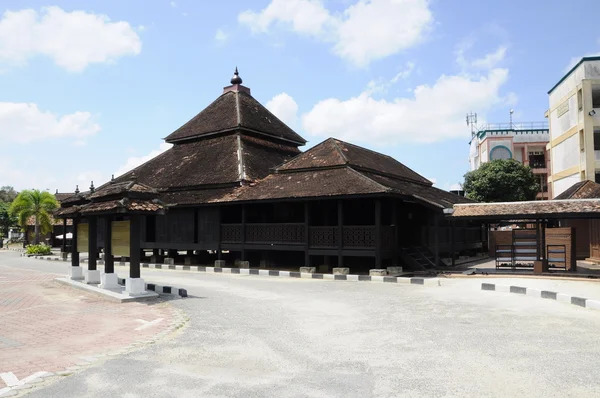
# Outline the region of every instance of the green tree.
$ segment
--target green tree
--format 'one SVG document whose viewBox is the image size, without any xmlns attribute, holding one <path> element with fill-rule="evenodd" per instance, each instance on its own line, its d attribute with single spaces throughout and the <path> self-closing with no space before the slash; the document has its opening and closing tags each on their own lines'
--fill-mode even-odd
<svg viewBox="0 0 600 398">
<path fill-rule="evenodd" d="M 474 200 L 482 202 L 505 202 L 535 200 L 536 195 L 539 190 L 539 186 L 530 168 L 515 160 L 510 159 L 506 160 L 499 159 L 484 163 L 476 170 L 469 172 L 464 176 L 465 180 L 463 188 L 467 197 Z"/>
<path fill-rule="evenodd" d="M 5 238 L 8 236 L 9 228 L 17 225 L 17 219 L 9 213 L 10 203 L 0 201 L 0 238 Z"/>
<path fill-rule="evenodd" d="M 10 203 L 16 198 L 17 194 L 17 193 L 12 186 L 3 186 L 1 187 L 0 188 L 0 202 L 5 202 Z"/>
<path fill-rule="evenodd" d="M 17 217 L 18 223 L 26 233 L 27 222 L 30 217 L 34 217 L 35 225 L 35 244 L 39 244 L 40 240 L 40 232 L 46 234 L 52 230 L 52 218 L 51 213 L 58 207 L 58 203 L 53 195 L 46 191 L 34 190 L 24 190 L 15 198 L 10 207 L 9 211 L 11 215 Z"/>
</svg>

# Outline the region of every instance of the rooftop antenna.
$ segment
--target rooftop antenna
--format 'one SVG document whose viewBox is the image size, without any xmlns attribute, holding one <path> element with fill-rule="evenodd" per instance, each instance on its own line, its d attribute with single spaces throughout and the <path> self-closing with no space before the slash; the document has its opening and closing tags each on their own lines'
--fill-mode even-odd
<svg viewBox="0 0 600 398">
<path fill-rule="evenodd" d="M 466 122 L 469 127 L 470 125 L 472 137 L 474 137 L 476 133 L 477 125 L 477 113 L 468 113 L 466 116 Z"/>
<path fill-rule="evenodd" d="M 513 127 L 513 116 L 514 110 L 512 109 L 511 108 L 509 112 L 510 114 L 510 123 L 509 128 L 512 129 Z"/>
</svg>

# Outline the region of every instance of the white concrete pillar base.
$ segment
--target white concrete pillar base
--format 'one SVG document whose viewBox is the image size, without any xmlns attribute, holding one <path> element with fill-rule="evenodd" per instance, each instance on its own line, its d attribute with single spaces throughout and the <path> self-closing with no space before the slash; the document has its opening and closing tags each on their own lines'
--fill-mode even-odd
<svg viewBox="0 0 600 398">
<path fill-rule="evenodd" d="M 98 287 L 105 289 L 120 289 L 121 287 L 118 282 L 118 275 L 115 273 L 102 273 L 101 276 L 101 281 L 99 286 Z"/>
<path fill-rule="evenodd" d="M 100 277 L 100 271 L 98 270 L 85 270 L 84 273 L 84 279 L 85 283 L 90 284 L 98 284 L 101 282 Z"/>
<path fill-rule="evenodd" d="M 84 280 L 82 268 L 79 266 L 69 266 L 68 269 L 68 275 L 69 279 L 74 280 Z"/>
<path fill-rule="evenodd" d="M 125 287 L 125 293 L 131 296 L 141 295 L 146 294 L 145 281 L 141 278 L 128 278 L 124 281 L 126 282 Z"/>
</svg>

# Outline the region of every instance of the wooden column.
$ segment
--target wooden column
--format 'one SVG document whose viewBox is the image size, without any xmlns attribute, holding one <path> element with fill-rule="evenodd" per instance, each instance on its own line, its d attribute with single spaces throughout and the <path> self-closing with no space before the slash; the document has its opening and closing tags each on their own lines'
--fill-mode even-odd
<svg viewBox="0 0 600 398">
<path fill-rule="evenodd" d="M 304 266 L 309 267 L 310 265 L 309 244 L 310 238 L 310 234 L 309 204 L 308 202 L 304 202 L 304 237 L 305 251 Z"/>
<path fill-rule="evenodd" d="M 397 210 L 398 204 L 398 200 L 394 198 L 392 208 L 393 235 L 393 242 L 392 253 L 393 257 L 392 262 L 393 260 L 393 266 L 398 266 L 399 254 L 399 244 L 398 239 L 399 241 L 398 208 Z"/>
<path fill-rule="evenodd" d="M 542 258 L 541 257 L 541 235 L 540 220 L 536 220 L 536 258 L 539 262 Z"/>
<path fill-rule="evenodd" d="M 140 219 L 140 215 L 132 215 L 130 219 L 130 278 L 140 278 L 140 260 L 141 262 L 140 253 L 141 227 Z"/>
<path fill-rule="evenodd" d="M 77 239 L 78 233 L 77 228 L 78 230 L 79 219 L 77 218 L 73 218 L 72 220 L 73 228 L 71 252 L 71 265 L 74 266 L 79 266 L 79 254 L 77 246 Z"/>
<path fill-rule="evenodd" d="M 452 265 L 454 268 L 455 264 L 455 260 L 456 244 L 456 230 L 455 221 L 451 219 L 451 257 Z"/>
<path fill-rule="evenodd" d="M 546 226 L 547 220 L 543 219 L 545 220 L 541 220 L 541 256 L 540 256 L 542 261 L 546 260 Z M 572 253 L 576 251 L 572 250 Z"/>
<path fill-rule="evenodd" d="M 63 230 L 62 228 L 63 234 L 63 239 L 61 245 L 61 251 L 62 253 L 66 253 L 66 249 L 67 231 L 67 220 L 65 217 L 63 220 Z"/>
<path fill-rule="evenodd" d="M 375 268 L 379 269 L 381 268 L 382 258 L 381 235 L 381 199 L 377 198 L 375 201 Z"/>
<path fill-rule="evenodd" d="M 337 220 L 338 226 L 337 231 L 338 237 L 337 241 L 338 249 L 338 267 L 343 267 L 343 203 L 341 199 L 337 201 Z"/>
<path fill-rule="evenodd" d="M 92 271 L 97 269 L 97 259 L 98 255 L 97 242 L 97 216 L 90 216 L 88 219 L 88 270 Z"/>
<path fill-rule="evenodd" d="M 436 211 L 436 213 L 434 213 L 434 257 L 435 266 L 437 267 L 439 263 L 439 215 Z"/>
<path fill-rule="evenodd" d="M 241 229 L 241 237 L 242 241 L 241 246 L 242 246 L 241 253 L 241 260 L 244 261 L 246 260 L 246 252 L 245 248 L 246 234 L 246 205 L 242 203 L 242 209 L 241 216 L 242 220 Z"/>
<path fill-rule="evenodd" d="M 105 226 L 105 244 L 104 249 L 105 273 L 109 274 L 110 273 L 114 273 L 114 258 L 112 252 L 112 216 L 107 216 L 104 218 Z"/>
<path fill-rule="evenodd" d="M 222 206 L 218 206 L 217 217 L 217 227 L 218 231 L 217 236 L 217 259 L 220 260 L 222 259 L 221 245 L 222 237 L 222 215 L 221 217 L 222 210 Z"/>
</svg>

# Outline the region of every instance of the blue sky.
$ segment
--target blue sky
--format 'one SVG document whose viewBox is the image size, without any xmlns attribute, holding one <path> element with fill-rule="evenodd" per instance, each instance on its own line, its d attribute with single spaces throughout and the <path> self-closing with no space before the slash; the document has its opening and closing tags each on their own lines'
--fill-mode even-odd
<svg viewBox="0 0 600 398">
<path fill-rule="evenodd" d="M 261 0 L 229 2 L 141 0 L 40 1 L 2 0 L 0 8 L 0 185 L 66 191 L 88 187 L 91 179 L 97 185 L 167 148 L 161 139 L 171 133 L 220 95 L 236 66 L 253 95 L 314 145 L 331 136 L 389 154 L 445 189 L 461 181 L 468 167 L 469 130 L 464 121 L 466 111 L 478 112 L 480 121 L 507 122 L 510 108 L 514 108 L 516 121 L 540 121 L 548 105 L 547 91 L 559 80 L 574 58 L 600 53 L 600 32 L 593 13 L 581 11 L 594 8 L 594 0 L 540 2 L 531 0 L 493 2 L 465 0 L 458 2 L 435 0 Z M 577 29 L 564 29 L 570 15 L 577 18 Z"/>
</svg>

